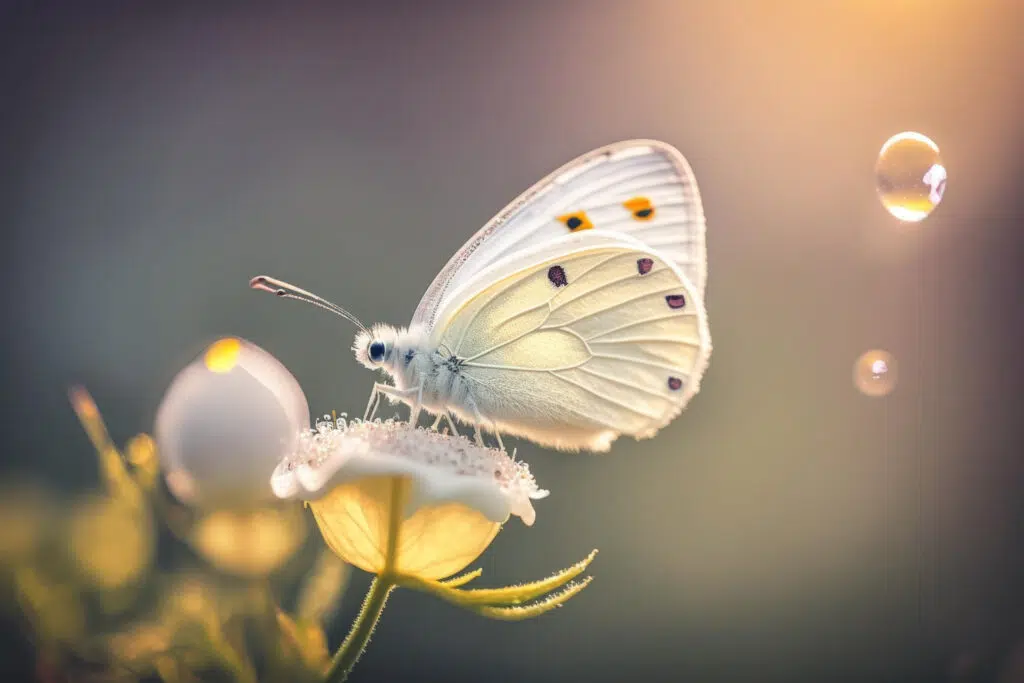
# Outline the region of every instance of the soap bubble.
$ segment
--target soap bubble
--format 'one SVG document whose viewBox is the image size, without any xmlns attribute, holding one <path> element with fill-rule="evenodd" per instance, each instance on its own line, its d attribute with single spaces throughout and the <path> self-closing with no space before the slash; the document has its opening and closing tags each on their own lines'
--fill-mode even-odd
<svg viewBox="0 0 1024 683">
<path fill-rule="evenodd" d="M 876 165 L 876 179 L 878 195 L 883 205 L 892 216 L 904 222 L 918 222 L 927 217 L 941 201 L 946 187 L 947 174 L 941 159 L 938 146 L 928 136 L 915 132 L 903 132 L 889 138 L 881 148 Z"/>
<path fill-rule="evenodd" d="M 895 360 L 891 354 L 882 350 L 870 350 L 859 357 L 854 365 L 853 376 L 854 384 L 860 392 L 868 396 L 877 397 L 884 396 L 892 392 L 895 387 L 897 379 L 897 369 Z"/>
<path fill-rule="evenodd" d="M 235 338 L 225 338 L 216 342 L 175 377 L 163 399 L 157 413 L 154 434 L 167 485 L 176 497 L 189 504 L 212 508 L 255 505 L 275 500 L 269 481 L 275 468 L 283 456 L 294 448 L 300 431 L 310 428 L 308 404 L 299 384 L 287 369 L 272 355 L 250 342 Z"/>
</svg>

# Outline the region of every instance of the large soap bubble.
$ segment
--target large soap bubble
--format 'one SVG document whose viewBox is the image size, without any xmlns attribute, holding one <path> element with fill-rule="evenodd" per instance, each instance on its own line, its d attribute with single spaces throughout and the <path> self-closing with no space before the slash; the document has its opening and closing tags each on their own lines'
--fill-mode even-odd
<svg viewBox="0 0 1024 683">
<path fill-rule="evenodd" d="M 890 214 L 903 222 L 918 222 L 928 217 L 941 201 L 945 192 L 947 175 L 936 143 L 921 133 L 908 131 L 897 134 L 888 139 L 880 150 L 876 166 L 876 179 L 878 195 L 883 205 Z"/>
</svg>

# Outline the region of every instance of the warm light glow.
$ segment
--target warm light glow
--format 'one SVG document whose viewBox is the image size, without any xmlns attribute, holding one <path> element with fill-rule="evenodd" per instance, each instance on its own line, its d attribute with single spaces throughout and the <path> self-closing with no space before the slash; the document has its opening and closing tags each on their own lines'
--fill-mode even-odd
<svg viewBox="0 0 1024 683">
<path fill-rule="evenodd" d="M 237 365 L 240 352 L 241 352 L 241 342 L 236 338 L 225 338 L 216 342 L 209 347 L 205 355 L 205 363 L 207 368 L 213 372 L 218 373 L 227 373 Z"/>
</svg>

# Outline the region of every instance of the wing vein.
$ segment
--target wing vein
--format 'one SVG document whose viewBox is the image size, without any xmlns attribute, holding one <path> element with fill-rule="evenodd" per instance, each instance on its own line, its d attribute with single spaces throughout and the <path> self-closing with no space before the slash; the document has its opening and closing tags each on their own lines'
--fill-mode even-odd
<svg viewBox="0 0 1024 683">
<path fill-rule="evenodd" d="M 621 379 L 605 375 L 588 368 L 585 365 L 578 368 L 579 371 L 597 378 L 617 384 L 640 392 L 657 399 L 668 401 L 667 397 L 659 393 L 646 388 L 634 385 Z"/>
<path fill-rule="evenodd" d="M 647 292 L 640 295 L 623 301 L 617 304 L 580 316 L 560 326 L 554 327 L 543 327 L 538 329 L 560 329 L 561 326 L 569 327 L 581 321 L 598 315 L 605 314 L 616 309 L 649 296 L 658 296 L 678 291 L 680 287 L 676 286 L 652 292 Z"/>
<path fill-rule="evenodd" d="M 525 308 L 495 324 L 494 328 L 499 327 L 520 316 L 524 315 L 544 306 L 548 306 L 549 310 L 548 317 L 534 328 L 513 339 L 490 348 L 465 360 L 473 360 L 487 354 L 496 349 L 520 339 L 527 334 L 542 329 L 552 311 L 551 301 L 561 292 L 557 292 L 540 304 Z M 491 295 L 487 302 L 478 308 L 464 327 L 459 340 L 454 349 L 453 353 L 458 355 L 467 333 L 475 322 L 477 316 L 500 294 L 508 292 L 528 281 L 528 277 L 524 276 L 505 290 L 498 290 Z M 589 273 L 621 255 L 616 253 L 603 259 L 580 274 L 579 278 L 585 277 Z M 581 341 L 586 342 L 581 337 Z"/>
<path fill-rule="evenodd" d="M 681 339 L 665 337 L 632 337 L 612 340 L 595 340 L 594 344 L 622 344 L 652 342 L 663 342 L 676 343 L 696 348 L 701 346 L 700 342 L 687 339 Z"/>
<path fill-rule="evenodd" d="M 589 361 L 590 357 L 577 363 L 556 368 L 546 368 L 534 367 L 516 366 L 500 364 L 472 362 L 464 362 L 462 366 L 469 367 L 502 370 L 508 370 L 528 372 L 555 372 L 565 370 L 569 370 L 577 368 Z"/>
<path fill-rule="evenodd" d="M 678 366 L 662 363 L 658 363 L 650 360 L 635 358 L 620 356 L 614 354 L 598 353 L 594 353 L 593 358 L 602 358 L 612 360 L 618 360 L 626 363 L 642 365 L 650 367 L 668 370 L 684 372 L 684 374 L 689 374 Z"/>
<path fill-rule="evenodd" d="M 460 352 L 462 344 L 464 341 L 467 333 L 474 323 L 477 317 L 483 309 L 487 307 L 501 292 L 501 290 L 497 290 L 491 294 L 486 303 L 477 308 L 473 313 L 469 321 L 464 325 L 458 341 L 454 348 L 453 352 L 456 356 Z"/>
<path fill-rule="evenodd" d="M 639 191 L 652 185 L 673 184 L 678 183 L 678 176 L 671 164 L 660 164 L 638 168 L 638 172 L 613 172 L 595 180 L 592 184 L 586 185 L 570 193 L 566 193 L 556 202 L 552 202 L 550 209 L 558 211 L 564 210 L 566 206 L 579 202 L 582 198 L 602 193 L 615 186 L 624 186 L 628 183 L 635 183 L 639 180 L 657 180 L 652 183 L 640 182 L 635 188 L 630 186 L 630 191 Z"/>
<path fill-rule="evenodd" d="M 622 283 L 623 282 L 635 279 L 639 277 L 635 272 L 623 277 L 605 282 L 598 286 L 585 291 L 578 295 L 570 299 L 566 299 L 559 302 L 557 306 L 553 306 L 551 310 L 554 312 L 568 304 L 599 291 Z M 628 254 L 631 258 L 636 254 Z"/>
<path fill-rule="evenodd" d="M 673 313 L 651 317 L 636 321 L 630 322 L 624 324 L 608 330 L 602 331 L 585 340 L 586 342 L 599 341 L 601 337 L 621 331 L 635 326 L 642 325 L 654 322 L 658 322 L 678 317 L 687 317 L 689 314 L 685 313 Z"/>
<path fill-rule="evenodd" d="M 654 420 L 658 419 L 661 415 L 651 415 L 630 405 L 612 398 L 606 395 L 601 392 L 586 386 L 565 376 L 561 375 L 554 371 L 550 371 L 551 375 L 592 395 L 606 402 L 648 419 Z"/>
<path fill-rule="evenodd" d="M 508 345 L 516 342 L 528 335 L 534 333 L 550 316 L 550 307 L 549 309 L 548 316 L 538 325 L 531 329 L 527 330 L 512 338 L 494 345 L 470 357 L 464 359 L 464 362 L 470 362 Z M 525 310 L 512 316 L 505 321 L 495 326 L 496 328 L 520 316 L 544 306 L 548 306 L 548 301 Z"/>
</svg>

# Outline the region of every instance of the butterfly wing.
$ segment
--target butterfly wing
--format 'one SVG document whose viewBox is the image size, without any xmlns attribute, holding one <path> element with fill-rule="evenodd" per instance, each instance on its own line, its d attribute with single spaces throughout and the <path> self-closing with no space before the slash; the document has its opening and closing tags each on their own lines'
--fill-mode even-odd
<svg viewBox="0 0 1024 683">
<path fill-rule="evenodd" d="M 502 433 L 525 437 L 542 445 L 569 450 L 605 451 L 619 434 L 648 438 L 676 417 L 697 392 L 710 355 L 711 343 L 703 302 L 690 281 L 668 256 L 624 235 L 595 231 L 564 236 L 494 264 L 454 293 L 453 302 L 441 310 L 431 341 L 456 357 L 480 417 Z M 461 419 L 472 422 L 477 418 L 469 409 L 454 409 Z"/>
<path fill-rule="evenodd" d="M 438 320 L 438 313 L 451 299 L 452 294 L 486 268 L 517 250 L 528 248 L 571 233 L 579 233 L 593 228 L 627 234 L 656 249 L 677 266 L 693 285 L 697 297 L 703 299 L 706 277 L 705 222 L 700 195 L 693 172 L 680 152 L 666 143 L 650 140 L 634 140 L 605 146 L 577 158 L 534 185 L 495 216 L 460 249 L 437 276 L 418 305 L 412 323 L 432 328 Z"/>
</svg>

